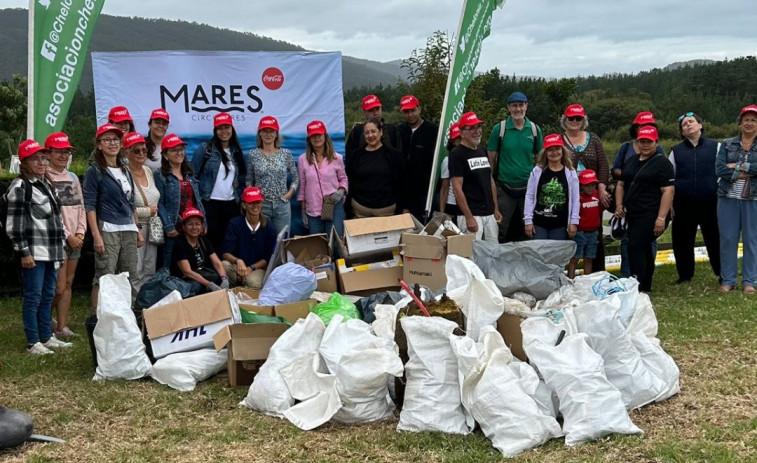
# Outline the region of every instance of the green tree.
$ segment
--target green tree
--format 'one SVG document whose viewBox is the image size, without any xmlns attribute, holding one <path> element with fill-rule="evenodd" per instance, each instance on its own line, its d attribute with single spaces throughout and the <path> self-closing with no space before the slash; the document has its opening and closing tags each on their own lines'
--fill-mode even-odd
<svg viewBox="0 0 757 463">
<path fill-rule="evenodd" d="M 18 144 L 24 139 L 26 131 L 27 97 L 27 78 L 16 74 L 12 80 L 3 80 L 0 84 L 0 138 L 4 152 L 2 156 L 3 162 L 7 167 L 11 154 L 15 154 Z"/>
<path fill-rule="evenodd" d="M 413 50 L 409 58 L 402 60 L 401 67 L 407 70 L 412 93 L 420 100 L 425 118 L 438 122 L 440 118 L 446 86 L 454 45 L 454 38 L 448 37 L 447 33 L 442 31 L 435 31 L 427 40 L 425 48 Z"/>
</svg>

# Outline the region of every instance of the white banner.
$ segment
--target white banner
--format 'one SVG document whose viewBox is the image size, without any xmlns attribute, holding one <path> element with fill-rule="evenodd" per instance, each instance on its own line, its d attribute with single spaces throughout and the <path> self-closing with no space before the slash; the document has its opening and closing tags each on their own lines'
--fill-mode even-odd
<svg viewBox="0 0 757 463">
<path fill-rule="evenodd" d="M 187 152 L 190 157 L 198 144 L 212 137 L 214 115 L 222 111 L 229 112 L 234 119 L 234 126 L 245 154 L 254 147 L 258 123 L 263 116 L 271 115 L 278 119 L 283 139 L 282 146 L 291 150 L 295 157 L 305 151 L 306 126 L 312 119 L 324 122 L 338 152 L 344 152 L 344 109 L 340 53 L 177 51 L 151 51 L 147 52 L 95 52 L 92 56 L 96 111 L 98 124 L 106 123 L 110 107 L 123 105 L 128 108 L 138 132 L 147 134 L 149 115 L 153 109 L 163 107 L 170 115 L 169 133 L 176 133 L 189 144 Z"/>
</svg>

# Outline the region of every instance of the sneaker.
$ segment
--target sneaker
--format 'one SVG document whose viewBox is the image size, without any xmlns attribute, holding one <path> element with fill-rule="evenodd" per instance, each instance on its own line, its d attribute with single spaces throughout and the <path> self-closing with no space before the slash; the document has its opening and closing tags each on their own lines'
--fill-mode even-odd
<svg viewBox="0 0 757 463">
<path fill-rule="evenodd" d="M 64 327 L 63 329 L 54 332 L 56 338 L 60 339 L 62 338 L 79 337 L 79 334 L 74 333 L 69 327 Z"/>
<path fill-rule="evenodd" d="M 46 347 L 40 342 L 38 342 L 27 348 L 27 353 L 34 355 L 42 355 L 53 354 L 54 352 Z"/>
<path fill-rule="evenodd" d="M 59 340 L 53 335 L 48 341 L 44 343 L 44 347 L 48 348 L 69 348 L 73 346 L 73 344 L 69 342 L 64 342 Z"/>
</svg>

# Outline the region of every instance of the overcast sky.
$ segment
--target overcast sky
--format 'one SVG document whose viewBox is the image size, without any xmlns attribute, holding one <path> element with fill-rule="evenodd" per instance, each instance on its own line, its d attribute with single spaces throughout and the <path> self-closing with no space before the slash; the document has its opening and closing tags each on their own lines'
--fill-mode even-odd
<svg viewBox="0 0 757 463">
<path fill-rule="evenodd" d="M 492 34 L 484 43 L 478 69 L 482 71 L 497 67 L 505 74 L 558 77 L 624 72 L 635 72 L 691 59 L 721 59 L 757 54 L 757 9 L 753 0 L 508 0 L 502 9 L 495 11 L 492 23 Z M 380 61 L 406 58 L 414 48 L 423 48 L 427 37 L 437 30 L 456 33 L 462 0 L 389 0 L 373 1 L 345 0 L 107 0 L 103 9 L 103 14 L 186 20 L 247 32 L 282 40 L 316 51 L 340 51 L 345 55 Z M 29 6 L 26 0 L 0 0 L 0 8 Z"/>
</svg>

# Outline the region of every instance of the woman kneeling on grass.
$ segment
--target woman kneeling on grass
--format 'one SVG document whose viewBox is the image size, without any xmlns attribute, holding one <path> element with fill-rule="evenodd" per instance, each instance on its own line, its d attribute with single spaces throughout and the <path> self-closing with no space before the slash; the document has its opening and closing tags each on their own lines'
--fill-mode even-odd
<svg viewBox="0 0 757 463">
<path fill-rule="evenodd" d="M 182 222 L 183 234 L 177 238 L 173 252 L 170 269 L 172 275 L 185 279 L 192 284 L 193 292 L 199 294 L 229 288 L 229 281 L 220 260 L 216 254 L 209 240 L 205 235 L 203 212 L 195 208 L 189 208 L 182 213 Z"/>
<path fill-rule="evenodd" d="M 57 284 L 57 272 L 64 259 L 64 232 L 59 202 L 54 192 L 53 186 L 45 177 L 47 161 L 47 151 L 34 140 L 26 140 L 20 144 L 18 151 L 20 163 L 20 175 L 12 181 L 7 193 L 8 211 L 5 226 L 13 245 L 13 249 L 20 257 L 22 269 L 23 301 L 23 322 L 27 340 L 27 352 L 34 355 L 52 354 L 51 348 L 71 347 L 73 344 L 60 341 L 51 333 L 51 308 Z"/>
</svg>

